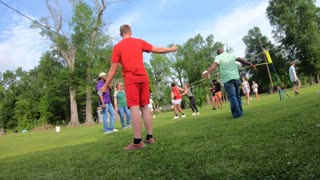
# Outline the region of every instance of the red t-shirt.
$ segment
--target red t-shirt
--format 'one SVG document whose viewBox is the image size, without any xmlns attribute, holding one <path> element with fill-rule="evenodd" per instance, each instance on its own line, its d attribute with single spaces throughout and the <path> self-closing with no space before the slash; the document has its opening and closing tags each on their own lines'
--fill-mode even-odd
<svg viewBox="0 0 320 180">
<path fill-rule="evenodd" d="M 172 91 L 174 95 L 174 99 L 176 100 L 181 99 L 181 97 L 178 87 L 177 88 L 176 86 L 172 88 Z"/>
<path fill-rule="evenodd" d="M 122 73 L 124 78 L 124 82 L 125 84 L 129 84 L 141 82 L 147 82 L 149 81 L 147 72 L 144 66 L 143 57 L 143 52 L 151 52 L 153 46 L 145 41 L 141 39 L 131 38 L 132 37 L 121 40 L 118 44 L 117 43 L 114 47 L 112 53 L 112 62 L 115 63 L 120 63 L 122 66 Z"/>
</svg>

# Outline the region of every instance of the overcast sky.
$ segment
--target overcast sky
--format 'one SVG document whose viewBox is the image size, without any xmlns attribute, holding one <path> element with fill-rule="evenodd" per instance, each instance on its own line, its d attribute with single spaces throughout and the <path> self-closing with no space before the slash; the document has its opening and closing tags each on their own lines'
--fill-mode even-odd
<svg viewBox="0 0 320 180">
<path fill-rule="evenodd" d="M 237 56 L 244 56 L 245 48 L 242 38 L 247 34 L 248 30 L 256 26 L 260 28 L 263 34 L 267 36 L 272 40 L 271 31 L 271 27 L 265 13 L 268 5 L 268 0 L 231 0 L 227 1 L 205 0 L 128 0 L 123 2 L 113 4 L 107 8 L 105 15 L 105 20 L 110 25 L 108 29 L 115 39 L 115 43 L 120 40 L 119 33 L 119 26 L 123 24 L 131 24 L 134 37 L 141 38 L 156 46 L 166 46 L 172 43 L 181 44 L 185 43 L 188 39 L 200 34 L 204 37 L 212 34 L 215 41 L 220 41 L 227 44 L 231 47 Z M 0 72 L 7 70 L 14 70 L 18 67 L 22 67 L 25 70 L 29 70 L 38 65 L 41 56 L 48 48 L 49 42 L 39 34 L 38 30 L 30 28 L 31 21 L 9 9 L 0 2 Z M 37 20 L 48 15 L 44 0 L 1 0 L 4 2 L 25 14 L 33 19 Z M 63 11 L 63 15 L 71 19 L 72 11 L 66 0 L 59 0 Z M 320 0 L 317 0 L 317 6 L 320 7 Z M 151 56 L 145 56 L 147 60 Z"/>
</svg>

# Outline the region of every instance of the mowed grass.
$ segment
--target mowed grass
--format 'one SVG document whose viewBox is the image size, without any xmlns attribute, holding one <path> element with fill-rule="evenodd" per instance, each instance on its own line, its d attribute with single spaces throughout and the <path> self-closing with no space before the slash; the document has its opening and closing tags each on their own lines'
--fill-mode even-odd
<svg viewBox="0 0 320 180">
<path fill-rule="evenodd" d="M 300 96 L 293 96 L 293 91 L 286 91 L 292 98 L 280 102 L 278 94 L 262 95 L 260 101 L 253 100 L 251 104 L 247 106 L 243 100 L 244 117 L 237 119 L 232 119 L 228 103 L 224 104 L 223 110 L 213 111 L 210 105 L 200 107 L 200 116 L 191 116 L 190 109 L 185 110 L 187 117 L 183 119 L 173 120 L 173 113 L 169 112 L 157 114 L 154 123 L 154 136 L 157 144 L 147 145 L 145 149 L 130 151 L 121 150 L 132 141 L 132 129 L 120 130 L 116 133 L 104 135 L 102 129 L 102 125 L 84 126 L 73 128 L 62 128 L 60 133 L 56 133 L 55 129 L 41 132 L 29 132 L 25 134 L 12 134 L 0 137 L 0 179 L 320 179 L 320 127 L 316 127 L 320 122 L 320 85 L 301 88 Z M 116 126 L 120 128 L 120 123 L 116 121 Z"/>
</svg>

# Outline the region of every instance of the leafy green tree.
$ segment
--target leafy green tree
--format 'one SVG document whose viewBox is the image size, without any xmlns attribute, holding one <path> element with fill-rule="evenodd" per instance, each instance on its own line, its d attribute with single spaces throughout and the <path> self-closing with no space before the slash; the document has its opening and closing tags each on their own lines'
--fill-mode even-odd
<svg viewBox="0 0 320 180">
<path fill-rule="evenodd" d="M 3 100 L 1 104 L 1 114 L 0 116 L 5 127 L 8 128 L 13 128 L 17 127 L 20 129 L 26 128 L 30 130 L 33 126 L 33 120 L 37 113 L 37 97 L 39 97 L 39 91 L 35 90 L 32 86 L 33 84 L 31 79 L 29 73 L 22 70 L 22 68 L 19 68 L 15 71 L 6 71 L 4 74 L 2 83 L 3 83 L 5 87 L 4 96 Z"/>
<path fill-rule="evenodd" d="M 103 19 L 104 12 L 107 5 L 106 0 L 93 0 L 94 10 L 82 0 L 77 0 L 71 1 L 74 8 L 72 20 L 69 24 L 64 24 L 62 19 L 68 19 L 61 15 L 61 11 L 57 2 L 55 1 L 46 0 L 47 7 L 51 15 L 50 20 L 44 19 L 41 21 L 46 24 L 46 27 L 51 27 L 49 21 L 54 26 L 54 32 L 50 29 L 45 28 L 42 26 L 36 26 L 42 29 L 42 34 L 50 38 L 59 54 L 65 61 L 70 72 L 69 75 L 69 90 L 71 119 L 70 117 L 69 125 L 76 125 L 80 124 L 78 113 L 78 108 L 83 109 L 84 104 L 81 100 L 79 105 L 77 99 L 83 100 L 85 103 L 85 116 L 86 114 L 85 122 L 89 124 L 93 123 L 92 110 L 92 100 L 93 84 L 92 74 L 96 73 L 93 68 L 95 60 L 99 59 L 98 54 L 102 51 L 100 50 L 111 46 L 106 46 L 106 42 L 110 41 L 110 38 L 101 32 L 105 31 L 101 28 L 104 26 Z M 67 28 L 72 29 L 69 33 L 64 33 L 63 25 L 67 25 Z M 85 100 L 82 99 L 82 94 L 85 94 Z M 77 89 L 79 95 L 75 94 Z M 104 35 L 104 38 L 99 36 Z"/>
<path fill-rule="evenodd" d="M 76 56 L 77 48 L 74 39 L 66 33 L 63 33 L 62 27 L 64 22 L 58 2 L 56 1 L 45 0 L 48 10 L 50 14 L 50 20 L 47 18 L 43 18 L 40 22 L 45 24 L 45 27 L 41 26 L 37 24 L 33 24 L 33 27 L 40 28 L 41 30 L 41 34 L 49 38 L 54 45 L 54 49 L 58 52 L 58 55 L 64 59 L 70 72 L 69 81 L 70 81 L 69 85 L 70 113 L 71 117 L 69 123 L 71 126 L 80 124 L 78 114 L 78 110 L 76 98 L 76 91 L 77 83 L 74 77 L 76 77 L 75 68 Z M 49 29 L 53 26 L 54 30 Z"/>
<path fill-rule="evenodd" d="M 24 72 L 20 67 L 15 72 L 11 71 L 4 72 L 4 78 L 1 83 L 7 87 L 4 89 L 0 109 L 0 118 L 2 123 L 5 128 L 32 129 L 33 127 L 46 125 L 47 123 L 54 124 L 61 124 L 62 120 L 67 120 L 70 116 L 68 112 L 70 111 L 68 101 L 68 82 L 67 69 L 64 60 L 59 59 L 55 52 L 48 52 L 43 55 L 38 66 L 28 72 Z"/>
<path fill-rule="evenodd" d="M 16 119 L 14 117 L 14 108 L 16 100 L 16 95 L 15 91 L 16 87 L 15 85 L 16 79 L 15 73 L 11 71 L 8 70 L 3 73 L 2 72 L 1 87 L 1 93 L 0 112 L 0 125 L 5 128 L 12 128 L 16 127 L 17 123 Z"/>
<path fill-rule="evenodd" d="M 15 104 L 14 115 L 15 115 L 15 119 L 17 119 L 17 127 L 19 130 L 26 129 L 32 129 L 33 127 L 32 123 L 33 121 L 32 109 L 31 102 L 27 100 L 20 96 L 19 95 L 18 99 Z"/>
<path fill-rule="evenodd" d="M 53 51 L 54 52 L 48 52 L 43 55 L 37 68 L 32 71 L 34 71 L 34 75 L 32 79 L 36 79 L 38 81 L 33 83 L 38 85 L 38 89 L 41 93 L 41 97 L 39 97 L 38 110 L 40 116 L 36 125 L 53 124 L 62 124 L 70 118 L 70 105 L 68 100 L 69 94 L 68 84 L 69 82 L 69 72 L 64 60 L 55 54 L 57 53 Z"/>
<path fill-rule="evenodd" d="M 214 42 L 214 38 L 213 35 L 208 35 L 205 39 L 199 34 L 192 38 L 191 38 L 179 48 L 179 50 L 176 54 L 175 58 L 172 61 L 173 66 L 172 68 L 177 74 L 178 79 L 181 86 L 185 83 L 191 84 L 192 91 L 197 97 L 197 103 L 201 105 L 204 102 L 206 102 L 206 98 L 210 84 L 209 80 L 204 80 L 201 73 L 209 67 L 212 63 L 216 54 L 216 49 L 224 45 L 220 42 Z M 218 71 L 216 71 L 211 75 L 212 79 L 220 77 Z"/>
<path fill-rule="evenodd" d="M 275 87 L 277 83 L 281 83 L 282 81 L 286 82 L 287 78 L 287 69 L 285 65 L 285 59 L 283 58 L 281 50 L 272 43 L 266 36 L 262 34 L 259 27 L 254 27 L 248 31 L 247 35 L 243 37 L 242 41 L 243 40 L 246 46 L 246 53 L 245 57 L 251 62 L 258 65 L 256 70 L 250 70 L 249 68 L 245 69 L 244 73 L 252 74 L 251 80 L 255 80 L 259 85 L 259 91 L 264 92 L 272 92 L 271 88 Z M 266 63 L 266 58 L 263 50 L 269 50 L 269 52 L 273 62 L 273 64 L 259 65 L 260 64 Z M 271 80 L 274 84 L 270 84 L 268 69 L 269 67 Z"/>
<path fill-rule="evenodd" d="M 313 77 L 317 77 L 319 83 L 320 61 L 320 53 L 319 49 L 320 45 L 320 8 L 315 6 L 315 0 L 290 0 L 286 1 L 278 0 L 271 0 L 267 9 L 267 15 L 269 19 L 271 24 L 274 28 L 273 32 L 275 37 L 281 44 L 285 50 L 286 57 L 288 61 L 296 59 L 301 63 L 298 66 L 300 67 L 300 71 L 306 75 L 310 76 L 313 82 Z"/>
<path fill-rule="evenodd" d="M 151 89 L 153 93 L 154 99 L 153 99 L 156 106 L 159 106 L 170 103 L 170 92 L 169 94 L 165 94 L 163 90 L 170 86 L 170 78 L 167 78 L 171 76 L 170 66 L 170 62 L 167 56 L 165 55 L 157 54 L 153 54 L 152 53 L 150 62 L 151 68 L 151 73 L 149 73 L 149 77 L 151 84 Z"/>
<path fill-rule="evenodd" d="M 106 45 L 111 42 L 109 37 L 101 32 L 105 31 L 102 29 L 104 25 L 103 20 L 103 15 L 107 5 L 105 0 L 100 0 L 102 1 L 94 0 L 95 7 L 95 11 L 87 4 L 82 1 L 77 1 L 74 6 L 74 14 L 71 25 L 73 28 L 75 33 L 74 33 L 73 37 L 77 46 L 78 50 L 76 54 L 76 59 L 79 61 L 76 64 L 77 69 L 76 69 L 78 76 L 79 81 L 84 88 L 85 97 L 85 112 L 86 116 L 85 121 L 86 124 L 90 124 L 94 123 L 92 113 L 92 88 L 94 85 L 94 81 L 92 81 L 92 77 L 96 77 L 96 73 L 91 70 L 97 57 L 96 53 L 100 49 L 104 49 Z M 81 89 L 80 90 L 80 95 L 82 94 Z M 83 77 L 82 79 L 79 77 Z"/>
<path fill-rule="evenodd" d="M 0 71 L 0 112 L 3 108 L 4 92 L 5 91 L 3 86 L 2 83 L 2 74 Z M 3 128 L 5 123 L 4 122 L 2 115 L 4 114 L 0 113 L 0 128 Z"/>
</svg>

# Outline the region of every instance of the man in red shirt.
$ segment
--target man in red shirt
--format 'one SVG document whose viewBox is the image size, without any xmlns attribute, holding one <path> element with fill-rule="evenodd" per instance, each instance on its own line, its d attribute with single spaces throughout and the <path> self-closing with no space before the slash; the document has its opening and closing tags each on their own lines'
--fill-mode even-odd
<svg viewBox="0 0 320 180">
<path fill-rule="evenodd" d="M 155 47 L 143 40 L 131 37 L 132 35 L 131 27 L 128 25 L 122 25 L 120 28 L 120 34 L 122 39 L 119 43 L 114 46 L 112 53 L 112 63 L 103 90 L 107 88 L 114 77 L 120 62 L 122 69 L 122 73 L 124 80 L 127 103 L 131 113 L 134 137 L 133 143 L 123 149 L 127 150 L 144 148 L 144 142 L 148 144 L 152 144 L 155 142 L 152 133 L 152 117 L 149 111 L 148 106 L 150 98 L 149 89 L 149 81 L 147 72 L 144 66 L 143 57 L 143 52 L 164 53 L 177 51 L 177 48 L 174 44 L 171 48 L 159 47 Z M 142 142 L 141 133 L 141 124 L 140 111 L 141 111 L 147 133 L 146 139 Z"/>
</svg>

